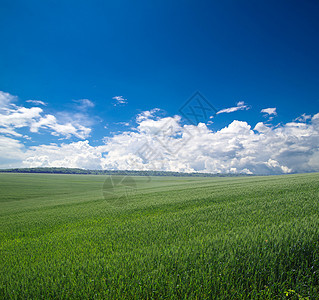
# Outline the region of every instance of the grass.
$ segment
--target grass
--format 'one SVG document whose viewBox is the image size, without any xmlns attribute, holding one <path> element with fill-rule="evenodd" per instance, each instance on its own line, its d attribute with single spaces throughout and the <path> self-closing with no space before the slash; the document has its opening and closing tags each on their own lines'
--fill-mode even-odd
<svg viewBox="0 0 319 300">
<path fill-rule="evenodd" d="M 133 177 L 138 189 L 120 202 L 115 202 L 110 198 L 104 199 L 102 189 L 106 176 L 80 175 L 0 174 L 0 299 L 51 299 L 55 298 L 92 299 L 300 299 L 319 299 L 319 174 L 309 174 L 261 177 L 217 178 L 152 177 L 150 181 L 145 177 Z"/>
</svg>

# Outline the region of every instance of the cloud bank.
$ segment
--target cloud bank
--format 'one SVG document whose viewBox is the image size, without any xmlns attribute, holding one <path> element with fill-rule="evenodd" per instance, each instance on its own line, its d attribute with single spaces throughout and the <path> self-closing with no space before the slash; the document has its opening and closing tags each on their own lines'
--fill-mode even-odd
<svg viewBox="0 0 319 300">
<path fill-rule="evenodd" d="M 98 169 L 159 170 L 189 172 L 235 173 L 260 174 L 281 174 L 295 172 L 319 171 L 319 114 L 315 114 L 309 123 L 297 122 L 291 122 L 275 128 L 268 126 L 261 122 L 253 128 L 246 122 L 235 120 L 226 127 L 214 132 L 201 123 L 196 126 L 192 125 L 181 125 L 179 116 L 156 119 L 145 119 L 138 124 L 135 130 L 125 132 L 106 138 L 101 146 L 91 146 L 88 140 L 68 143 L 35 146 L 28 149 L 23 149 L 23 145 L 16 140 L 7 138 L 2 141 L 2 145 L 10 145 L 10 156 L 19 158 L 24 167 L 56 166 Z M 162 127 L 170 129 L 162 131 Z"/>
<path fill-rule="evenodd" d="M 96 146 L 91 145 L 88 139 L 91 130 L 90 126 L 85 126 L 81 120 L 81 116 L 64 114 L 45 114 L 42 108 L 38 107 L 27 108 L 15 105 L 16 97 L 5 93 L 0 93 L 0 168 L 23 167 L 72 167 L 92 169 L 133 170 L 158 170 L 188 172 L 232 173 L 261 174 L 282 174 L 298 172 L 308 172 L 319 171 L 319 113 L 312 116 L 303 114 L 291 122 L 275 126 L 260 122 L 253 126 L 244 121 L 235 120 L 223 128 L 216 131 L 209 129 L 204 122 L 197 125 L 184 125 L 181 116 L 162 117 L 162 111 L 158 108 L 139 113 L 135 119 L 136 125 L 125 131 L 106 137 Z M 28 137 L 18 132 L 19 128 L 27 128 L 32 133 L 46 132 L 64 138 L 64 142 L 25 147 L 23 140 Z M 93 107 L 93 103 L 85 98 L 77 102 L 80 106 Z M 268 108 L 266 113 L 273 116 L 276 109 Z M 77 137 L 80 141 L 67 142 L 69 137 Z M 236 107 L 240 109 L 246 105 L 241 101 Z"/>
</svg>

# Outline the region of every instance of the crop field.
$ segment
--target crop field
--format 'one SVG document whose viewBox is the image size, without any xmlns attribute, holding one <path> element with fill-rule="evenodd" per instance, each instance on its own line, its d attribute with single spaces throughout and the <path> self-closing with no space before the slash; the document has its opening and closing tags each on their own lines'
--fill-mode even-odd
<svg viewBox="0 0 319 300">
<path fill-rule="evenodd" d="M 308 174 L 260 177 L 221 177 L 207 178 L 185 177 L 130 177 L 131 188 L 119 187 L 120 177 L 113 176 L 114 189 L 110 184 L 110 177 L 95 175 L 4 174 L 0 174 L 0 299 L 199 299 L 319 299 L 319 173 Z"/>
</svg>

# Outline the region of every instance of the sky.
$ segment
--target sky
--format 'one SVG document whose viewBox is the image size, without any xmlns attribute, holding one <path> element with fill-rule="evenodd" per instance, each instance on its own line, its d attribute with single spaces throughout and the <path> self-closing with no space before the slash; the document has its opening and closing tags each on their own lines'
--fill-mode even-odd
<svg viewBox="0 0 319 300">
<path fill-rule="evenodd" d="M 0 32 L 1 36 L 0 59 L 0 168 L 33 167 L 73 167 L 95 169 L 161 170 L 187 172 L 266 174 L 281 174 L 319 171 L 319 2 L 314 0 L 298 1 L 263 1 L 231 0 L 219 1 L 96 1 L 34 1 L 0 0 Z"/>
</svg>

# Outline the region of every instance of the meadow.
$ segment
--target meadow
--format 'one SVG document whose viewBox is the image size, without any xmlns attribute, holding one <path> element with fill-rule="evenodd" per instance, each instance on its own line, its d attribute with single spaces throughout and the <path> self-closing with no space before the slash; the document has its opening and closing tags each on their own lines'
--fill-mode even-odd
<svg viewBox="0 0 319 300">
<path fill-rule="evenodd" d="M 108 183 L 109 177 L 97 175 L 9 174 L 0 174 L 0 299 L 319 299 L 319 173 L 310 174 L 258 177 L 201 178 L 181 177 L 130 177 L 134 187 L 127 192 L 125 188 L 109 188 Z"/>
</svg>

